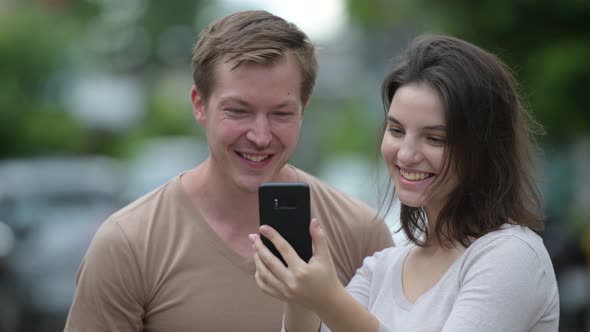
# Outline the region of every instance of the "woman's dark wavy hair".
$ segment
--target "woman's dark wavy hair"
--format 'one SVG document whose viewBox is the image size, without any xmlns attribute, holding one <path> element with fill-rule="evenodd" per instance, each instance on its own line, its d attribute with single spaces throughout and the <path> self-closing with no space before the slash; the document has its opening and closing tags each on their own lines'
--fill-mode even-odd
<svg viewBox="0 0 590 332">
<path fill-rule="evenodd" d="M 536 151 L 536 145 L 532 134 L 541 133 L 541 128 L 526 111 L 519 96 L 516 82 L 509 68 L 494 55 L 472 44 L 454 37 L 438 35 L 426 35 L 415 38 L 400 58 L 397 64 L 385 77 L 382 87 L 382 95 L 386 117 L 393 97 L 399 87 L 410 84 L 426 84 L 438 92 L 444 105 L 447 131 L 444 164 L 441 178 L 430 187 L 427 194 L 434 192 L 451 172 L 457 173 L 457 186 L 449 193 L 448 200 L 440 212 L 434 230 L 430 230 L 423 209 L 401 205 L 401 228 L 411 242 L 424 247 L 426 239 L 434 236 L 447 247 L 457 243 L 467 247 L 476 239 L 506 223 L 523 225 L 535 230 L 543 229 L 542 199 L 533 177 L 533 164 Z"/>
</svg>

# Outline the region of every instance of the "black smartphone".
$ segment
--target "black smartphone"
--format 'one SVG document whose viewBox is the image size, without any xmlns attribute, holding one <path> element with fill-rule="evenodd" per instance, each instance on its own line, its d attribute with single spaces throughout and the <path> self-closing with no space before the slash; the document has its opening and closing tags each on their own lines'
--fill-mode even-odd
<svg viewBox="0 0 590 332">
<path fill-rule="evenodd" d="M 259 203 L 260 225 L 271 225 L 294 249 L 300 257 L 302 259 L 308 262 L 312 255 L 312 244 L 309 229 L 311 216 L 310 215 L 310 197 L 309 186 L 305 183 L 300 182 L 292 183 L 276 183 L 264 183 L 259 186 Z M 282 260 L 285 265 L 287 264 L 273 244 L 263 236 L 261 236 L 262 241 L 273 254 Z"/>
</svg>

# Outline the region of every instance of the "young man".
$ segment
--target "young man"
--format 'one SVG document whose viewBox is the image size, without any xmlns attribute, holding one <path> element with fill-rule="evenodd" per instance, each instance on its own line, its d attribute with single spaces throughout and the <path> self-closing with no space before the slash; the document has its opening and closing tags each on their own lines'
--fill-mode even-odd
<svg viewBox="0 0 590 332">
<path fill-rule="evenodd" d="M 392 245 L 391 234 L 382 220 L 366 205 L 337 191 L 308 174 L 288 164 L 297 143 L 304 110 L 309 101 L 315 81 L 317 65 L 313 46 L 305 34 L 294 25 L 264 11 L 246 11 L 227 16 L 213 23 L 202 32 L 193 52 L 193 84 L 191 98 L 196 119 L 205 130 L 210 152 L 208 159 L 190 171 L 184 173 L 114 214 L 99 229 L 83 261 L 78 276 L 77 289 L 65 331 L 275 331 L 280 329 L 283 309 L 281 302 L 262 293 L 256 286 L 252 247 L 247 235 L 257 231 L 259 223 L 257 186 L 265 182 L 306 182 L 310 186 L 312 214 L 326 231 L 340 281 L 346 285 L 365 257 Z"/>
</svg>

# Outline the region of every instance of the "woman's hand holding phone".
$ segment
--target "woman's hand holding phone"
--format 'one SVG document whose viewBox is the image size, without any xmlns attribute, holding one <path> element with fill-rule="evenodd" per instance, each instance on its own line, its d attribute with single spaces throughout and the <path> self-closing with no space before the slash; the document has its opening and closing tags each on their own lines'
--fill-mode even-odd
<svg viewBox="0 0 590 332">
<path fill-rule="evenodd" d="M 301 259 L 291 246 L 278 232 L 268 225 L 261 225 L 260 234 L 272 242 L 286 262 L 288 267 L 283 264 L 262 242 L 257 234 L 250 235 L 255 250 L 254 257 L 256 268 L 255 278 L 258 285 L 264 292 L 276 298 L 301 305 L 319 314 L 323 310 L 330 306 L 330 302 L 335 299 L 338 293 L 345 290 L 338 280 L 325 235 L 315 219 L 311 219 L 310 232 L 313 245 L 313 255 L 308 263 Z"/>
</svg>

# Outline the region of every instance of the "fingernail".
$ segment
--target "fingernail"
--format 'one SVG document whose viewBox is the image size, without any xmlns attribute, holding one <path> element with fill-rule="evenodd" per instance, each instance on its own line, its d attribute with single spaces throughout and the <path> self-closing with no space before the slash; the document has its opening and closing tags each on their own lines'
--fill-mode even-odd
<svg viewBox="0 0 590 332">
<path fill-rule="evenodd" d="M 249 234 L 248 236 L 250 240 L 254 243 L 256 241 L 256 237 L 255 234 Z"/>
<path fill-rule="evenodd" d="M 267 226 L 266 225 L 262 225 L 261 227 L 260 225 L 260 232 L 263 234 L 267 234 L 268 232 L 269 231 Z"/>
</svg>

